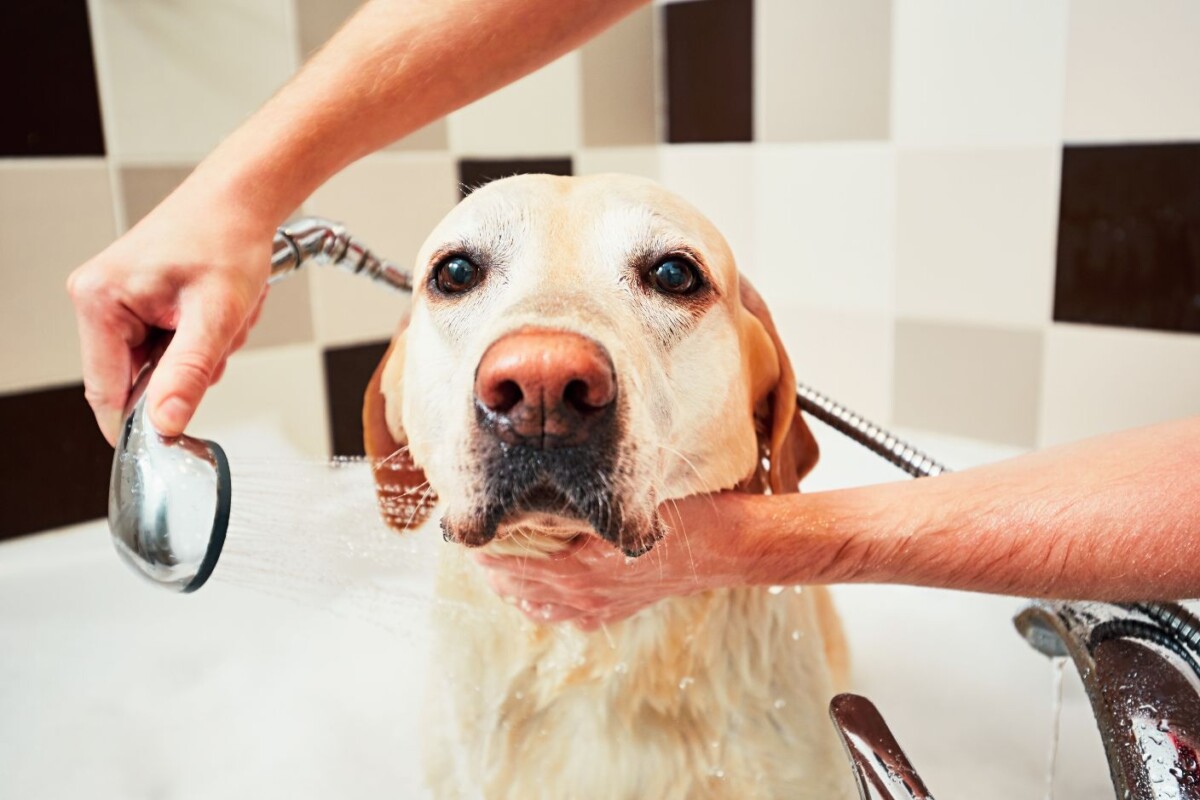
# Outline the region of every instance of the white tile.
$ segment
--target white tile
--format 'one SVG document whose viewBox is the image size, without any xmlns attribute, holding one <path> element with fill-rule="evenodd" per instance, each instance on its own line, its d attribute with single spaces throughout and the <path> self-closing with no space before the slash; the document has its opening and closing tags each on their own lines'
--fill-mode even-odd
<svg viewBox="0 0 1200 800">
<path fill-rule="evenodd" d="M 966 3 L 949 0 L 896 0 L 893 12 L 892 132 L 897 143 L 921 145 L 964 144 L 1021 144 L 1057 142 L 1061 128 L 1067 16 L 1067 0 L 972 0 Z"/>
<path fill-rule="evenodd" d="M 581 144 L 581 66 L 578 52 L 571 52 L 537 71 L 451 114 L 448 121 L 450 149 L 458 156 L 542 156 L 569 155 Z"/>
<path fill-rule="evenodd" d="M 777 302 L 844 310 L 885 312 L 892 308 L 894 248 L 894 152 L 889 145 L 847 144 L 839 145 L 759 145 L 756 152 L 755 226 L 756 230 L 754 275 L 759 289 Z"/>
<path fill-rule="evenodd" d="M 325 457 L 329 455 L 329 428 L 326 407 L 326 395 L 321 354 L 317 345 L 303 344 L 243 351 L 231 357 L 221 381 L 207 392 L 189 429 L 191 435 L 214 438 L 218 432 L 241 431 L 259 438 L 280 437 L 298 452 L 308 456 Z"/>
<path fill-rule="evenodd" d="M 134 2 L 130 0 L 89 0 L 108 152 L 122 161 L 184 160 L 202 157 L 276 91 L 296 69 L 297 59 L 289 0 L 177 0 L 173 2 Z"/>
<path fill-rule="evenodd" d="M 1105 433 L 1200 414 L 1200 336 L 1077 325 L 1055 324 L 1048 331 L 1044 365 L 1041 444 L 1051 445 Z"/>
<path fill-rule="evenodd" d="M 1061 151 L 1056 147 L 1025 148 L 899 150 L 897 157 L 896 300 L 899 314 L 911 317 L 1001 324 L 1042 325 L 1051 319 Z"/>
<path fill-rule="evenodd" d="M 759 141 L 879 140 L 888 138 L 891 53 L 891 0 L 758 0 L 754 10 L 754 88 L 755 138 Z"/>
<path fill-rule="evenodd" d="M 838 312 L 825 309 L 791 305 L 776 297 L 764 295 L 791 360 L 798 380 L 879 424 L 888 424 L 892 415 L 892 376 L 894 324 L 889 314 L 877 313 Z"/>
<path fill-rule="evenodd" d="M 101 159 L 57 159 L 53 160 L 4 161 L 0 168 L 0 272 L 6 277 L 0 303 L 0 392 L 79 381 L 82 375 L 78 333 L 73 307 L 64 286 L 70 272 L 106 247 L 116 237 L 116 223 L 108 170 Z"/>
<path fill-rule="evenodd" d="M 1065 138 L 1072 141 L 1164 141 L 1200 138 L 1200 4 L 1192 0 L 1089 0 L 1072 4 L 1070 15 L 1066 79 Z"/>
<path fill-rule="evenodd" d="M 577 175 L 590 175 L 608 173 L 619 173 L 635 175 L 659 180 L 661 175 L 659 151 L 657 147 L 623 147 L 619 148 L 585 148 L 577 153 L 575 159 L 575 170 Z"/>
<path fill-rule="evenodd" d="M 752 145 L 725 144 L 721 145 L 667 145 L 660 148 L 660 182 L 695 206 L 712 221 L 730 244 L 740 269 L 748 274 L 754 274 L 754 227 L 753 200 L 754 186 L 753 173 L 754 161 Z"/>
<path fill-rule="evenodd" d="M 457 181 L 453 160 L 446 154 L 404 154 L 388 152 L 367 157 L 331 179 L 305 203 L 305 212 L 343 222 L 350 231 L 381 257 L 412 267 L 418 248 L 439 221 L 458 202 Z M 314 325 L 317 341 L 328 346 L 389 338 L 408 307 L 408 297 L 355 276 L 328 270 L 315 270 L 312 279 Z"/>
</svg>

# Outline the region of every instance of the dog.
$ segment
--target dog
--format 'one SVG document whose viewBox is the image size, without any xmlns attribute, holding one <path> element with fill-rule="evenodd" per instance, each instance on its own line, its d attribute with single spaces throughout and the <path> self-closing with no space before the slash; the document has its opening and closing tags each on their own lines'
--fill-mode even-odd
<svg viewBox="0 0 1200 800">
<path fill-rule="evenodd" d="M 842 633 L 824 587 L 727 589 L 663 600 L 624 620 L 595 631 L 535 622 L 490 589 L 469 548 L 541 559 L 565 552 L 582 536 L 599 536 L 628 558 L 652 558 L 655 546 L 675 546 L 657 510 L 664 501 L 717 490 L 792 493 L 819 457 L 816 442 L 796 407 L 794 373 L 764 303 L 739 273 L 725 238 L 698 211 L 651 180 L 617 175 L 575 177 L 523 175 L 492 182 L 468 195 L 434 230 L 417 255 L 411 313 L 376 370 L 364 398 L 364 435 L 385 517 L 398 530 L 439 525 L 444 539 L 438 572 L 434 654 L 424 730 L 428 784 L 438 798 L 553 799 L 833 798 L 850 796 L 848 771 L 825 707 L 845 677 L 846 655 Z M 439 497 L 433 514 L 412 498 L 422 491 Z"/>
</svg>

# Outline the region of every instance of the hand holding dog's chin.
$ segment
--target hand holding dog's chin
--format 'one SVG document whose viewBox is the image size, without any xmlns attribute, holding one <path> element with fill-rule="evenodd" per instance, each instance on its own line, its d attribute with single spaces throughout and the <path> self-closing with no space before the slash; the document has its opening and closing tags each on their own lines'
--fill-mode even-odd
<svg viewBox="0 0 1200 800">
<path fill-rule="evenodd" d="M 659 600 L 715 589 L 763 583 L 752 542 L 743 535 L 746 496 L 733 493 L 719 493 L 663 503 L 658 511 L 669 532 L 648 552 L 635 559 L 626 557 L 614 545 L 594 536 L 564 559 L 531 559 L 475 554 L 475 561 L 486 569 L 487 581 L 499 595 L 511 601 L 532 620 L 542 623 L 570 622 L 585 631 L 625 619 Z"/>
</svg>

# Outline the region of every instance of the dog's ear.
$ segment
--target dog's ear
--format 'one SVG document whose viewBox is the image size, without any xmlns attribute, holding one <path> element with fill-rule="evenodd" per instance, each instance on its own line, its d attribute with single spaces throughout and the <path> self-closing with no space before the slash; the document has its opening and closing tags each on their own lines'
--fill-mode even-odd
<svg viewBox="0 0 1200 800">
<path fill-rule="evenodd" d="M 790 362 L 769 312 L 761 297 L 743 276 L 739 276 L 740 298 L 743 312 L 741 326 L 742 353 L 749 375 L 759 447 L 760 463 L 764 460 L 769 464 L 764 477 L 760 465 L 755 482 L 760 490 L 765 482 L 774 494 L 797 492 L 799 481 L 816 465 L 820 450 L 797 405 L 795 376 Z"/>
<path fill-rule="evenodd" d="M 436 498 L 428 487 L 426 476 L 412 461 L 399 414 L 399 396 L 392 395 L 390 408 L 382 387 L 386 382 L 393 392 L 400 390 L 404 355 L 407 321 L 401 325 L 383 358 L 375 370 L 364 395 L 363 412 L 364 447 L 373 469 L 377 498 L 381 514 L 388 525 L 400 531 L 418 527 L 426 521 Z"/>
</svg>

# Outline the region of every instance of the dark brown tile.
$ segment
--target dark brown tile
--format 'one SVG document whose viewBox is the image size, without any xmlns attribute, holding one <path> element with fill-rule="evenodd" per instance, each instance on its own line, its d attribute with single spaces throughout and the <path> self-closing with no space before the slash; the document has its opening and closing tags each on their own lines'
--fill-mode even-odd
<svg viewBox="0 0 1200 800">
<path fill-rule="evenodd" d="M 1067 146 L 1063 154 L 1054 310 L 1055 321 L 1200 333 L 1200 142 L 1191 144 Z"/>
<path fill-rule="evenodd" d="M 113 452 L 99 432 L 91 412 L 84 399 L 82 386 L 77 384 L 0 396 L 0 444 L 6 469 L 0 485 L 0 539 L 8 538 L 106 516 L 108 484 Z"/>
<path fill-rule="evenodd" d="M 559 158 L 509 159 L 498 160 L 476 159 L 461 159 L 458 164 L 460 194 L 464 198 L 473 191 L 494 180 L 518 174 L 546 174 L 568 176 L 573 174 L 572 160 L 568 157 Z"/>
<path fill-rule="evenodd" d="M 323 356 L 332 451 L 335 456 L 365 456 L 363 442 L 362 413 L 364 392 L 377 366 L 386 352 L 389 342 L 384 341 L 324 350 Z"/>
<path fill-rule="evenodd" d="M 753 0 L 706 0 L 672 4 L 663 9 L 665 23 L 667 136 L 670 143 L 752 141 L 753 134 Z"/>
<path fill-rule="evenodd" d="M 104 155 L 105 149 L 86 0 L 17 0 L 0 4 L 0 30 L 5 31 L 5 44 L 0 50 L 0 73 L 5 76 L 5 113 L 0 116 L 0 157 Z"/>
</svg>

